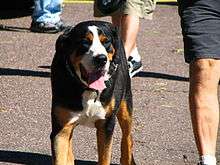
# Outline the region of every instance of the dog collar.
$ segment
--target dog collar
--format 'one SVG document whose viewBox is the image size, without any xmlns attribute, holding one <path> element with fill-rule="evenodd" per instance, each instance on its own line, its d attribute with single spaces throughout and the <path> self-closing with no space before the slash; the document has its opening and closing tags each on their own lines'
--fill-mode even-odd
<svg viewBox="0 0 220 165">
<path fill-rule="evenodd" d="M 115 76 L 113 76 L 116 71 L 118 67 L 118 63 L 117 63 L 114 61 L 112 62 L 111 63 L 109 71 L 109 75 L 110 75 L 108 80 L 105 81 L 106 88 L 107 87 L 113 86 L 112 85 L 113 81 L 113 77 Z"/>
</svg>

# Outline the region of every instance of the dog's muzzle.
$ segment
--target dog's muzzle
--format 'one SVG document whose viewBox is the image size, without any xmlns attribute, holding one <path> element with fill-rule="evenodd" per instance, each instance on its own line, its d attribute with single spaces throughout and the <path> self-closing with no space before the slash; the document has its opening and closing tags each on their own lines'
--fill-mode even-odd
<svg viewBox="0 0 220 165">
<path fill-rule="evenodd" d="M 99 69 L 99 68 L 103 68 L 107 62 L 107 56 L 103 54 L 100 54 L 96 56 L 93 58 L 93 60 L 95 67 Z"/>
<path fill-rule="evenodd" d="M 106 78 L 106 74 L 107 70 L 106 69 L 106 65 L 108 61 L 107 56 L 104 54 L 98 54 L 92 58 L 92 62 L 94 66 L 94 68 L 90 70 L 87 70 L 85 66 L 82 64 L 80 64 L 80 66 L 81 78 L 85 81 L 88 88 L 93 89 L 94 89 L 100 92 L 106 88 L 105 83 Z"/>
</svg>

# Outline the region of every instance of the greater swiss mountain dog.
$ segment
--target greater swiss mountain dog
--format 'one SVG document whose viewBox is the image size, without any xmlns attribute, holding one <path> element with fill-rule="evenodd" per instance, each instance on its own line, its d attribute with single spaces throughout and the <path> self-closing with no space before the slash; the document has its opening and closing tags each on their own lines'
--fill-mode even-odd
<svg viewBox="0 0 220 165">
<path fill-rule="evenodd" d="M 111 157 L 112 139 L 116 118 L 118 119 L 122 131 L 121 154 L 120 165 L 135 165 L 132 152 L 133 144 L 131 132 L 132 132 L 132 98 L 131 85 L 126 58 L 123 45 L 116 28 L 107 22 L 99 21 L 88 21 L 80 23 L 64 32 L 57 40 L 56 45 L 56 52 L 51 67 L 52 101 L 52 131 L 51 135 L 52 155 L 53 165 L 74 165 L 74 156 L 72 150 L 72 139 L 73 129 L 78 125 L 84 125 L 97 128 L 98 165 L 109 165 Z"/>
</svg>

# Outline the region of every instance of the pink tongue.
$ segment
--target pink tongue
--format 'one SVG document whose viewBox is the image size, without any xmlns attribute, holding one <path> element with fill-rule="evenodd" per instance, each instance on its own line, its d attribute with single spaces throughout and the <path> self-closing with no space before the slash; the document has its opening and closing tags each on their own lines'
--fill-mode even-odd
<svg viewBox="0 0 220 165">
<path fill-rule="evenodd" d="M 99 92 L 103 91 L 106 87 L 104 81 L 105 81 L 104 76 L 102 76 L 100 77 L 94 81 L 93 80 L 90 84 L 89 82 L 89 88 L 91 88 L 99 91 Z"/>
</svg>

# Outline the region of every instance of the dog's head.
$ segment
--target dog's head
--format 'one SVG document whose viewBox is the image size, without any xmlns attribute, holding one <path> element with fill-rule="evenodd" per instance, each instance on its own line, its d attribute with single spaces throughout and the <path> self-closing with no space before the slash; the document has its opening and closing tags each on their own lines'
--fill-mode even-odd
<svg viewBox="0 0 220 165">
<path fill-rule="evenodd" d="M 119 41 L 118 36 L 117 30 L 110 23 L 99 21 L 88 21 L 86 22 L 82 22 L 77 25 L 59 37 L 56 44 L 56 53 L 62 54 L 66 57 L 67 65 L 70 65 L 74 73 L 80 80 L 83 84 L 89 88 L 101 91 L 105 88 L 105 81 L 109 79 L 109 74 L 110 66 L 113 60 L 117 57 L 116 53 L 118 54 Z"/>
</svg>

